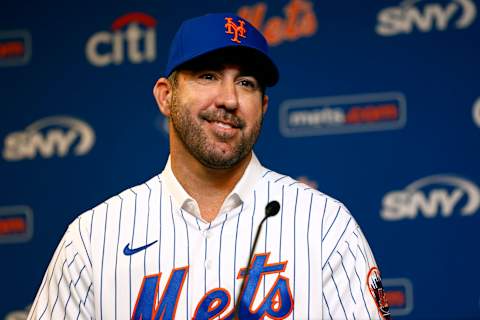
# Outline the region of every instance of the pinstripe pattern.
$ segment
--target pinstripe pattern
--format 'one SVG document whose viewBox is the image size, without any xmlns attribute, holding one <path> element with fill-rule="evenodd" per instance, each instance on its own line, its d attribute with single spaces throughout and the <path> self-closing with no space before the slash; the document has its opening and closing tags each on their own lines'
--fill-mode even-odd
<svg viewBox="0 0 480 320">
<path fill-rule="evenodd" d="M 149 244 L 148 243 L 148 231 L 149 227 L 150 209 L 150 205 L 151 189 L 150 189 L 147 184 L 146 186 L 148 189 L 148 201 L 147 199 L 148 204 L 147 219 L 145 235 L 145 245 Z M 147 255 L 145 250 L 144 255 L 144 276 L 147 275 L 146 268 L 146 261 Z"/>
<path fill-rule="evenodd" d="M 122 216 L 122 212 L 123 198 L 119 197 L 120 199 L 119 219 L 118 220 L 117 239 L 117 243 L 115 257 L 114 279 L 114 296 L 115 300 L 114 302 L 115 306 L 114 313 L 115 318 L 117 318 L 117 282 L 118 282 L 117 278 L 118 268 L 117 269 L 118 261 L 118 256 L 120 240 L 120 235 Z"/>
<path fill-rule="evenodd" d="M 91 241 L 92 236 L 93 224 L 93 219 L 95 211 L 95 209 L 92 210 L 92 211 L 90 227 L 89 237 L 90 243 Z"/>
<path fill-rule="evenodd" d="M 220 233 L 219 253 L 218 262 L 219 267 L 218 274 L 218 287 L 222 287 L 221 276 L 220 277 L 221 273 L 220 270 L 222 270 L 222 264 L 221 266 L 222 256 L 222 239 L 224 227 L 228 217 L 228 213 L 226 214 L 225 215 L 225 220 L 223 221 Z"/>
<path fill-rule="evenodd" d="M 189 246 L 190 240 L 188 231 L 188 227 L 187 223 L 185 219 L 183 210 L 181 208 L 181 213 L 185 226 L 186 233 L 187 239 L 187 264 L 190 265 L 190 250 Z M 186 314 L 186 318 L 188 318 L 189 312 L 189 303 L 188 305 L 189 297 L 190 277 L 189 273 L 188 275 L 187 273 L 187 282 L 186 295 L 187 303 Z"/>
<path fill-rule="evenodd" d="M 347 271 L 343 262 L 343 257 L 340 252 L 337 251 L 336 253 L 341 257 L 341 262 L 342 268 L 344 272 L 346 277 L 347 277 L 349 286 L 350 294 L 353 302 L 354 302 L 355 305 L 356 303 L 353 293 L 351 283 L 351 281 Z"/>
<path fill-rule="evenodd" d="M 282 238 L 283 232 L 282 234 L 283 228 L 283 218 L 284 212 L 283 208 L 284 200 L 284 187 L 286 186 L 282 186 L 282 193 L 280 205 L 280 223 L 279 242 L 279 261 L 282 261 Z"/>
<path fill-rule="evenodd" d="M 267 249 L 268 230 L 268 224 L 269 220 L 267 219 L 265 222 L 264 228 L 266 229 L 264 230 L 265 234 L 264 251 L 264 252 L 268 252 Z M 270 201 L 270 181 L 268 181 L 267 184 L 267 203 L 271 202 Z M 263 279 L 263 297 L 265 297 L 266 289 L 266 277 L 264 274 Z M 281 180 L 281 178 L 280 178 L 278 179 L 274 180 L 277 181 Z"/>
<path fill-rule="evenodd" d="M 342 295 L 339 291 L 338 286 L 336 282 L 334 277 L 333 276 L 333 270 L 330 264 L 331 263 L 327 263 L 328 266 L 330 270 L 332 275 L 331 278 L 333 284 L 334 284 L 340 305 L 343 311 L 344 317 L 346 320 L 347 318 L 347 316 L 344 305 L 343 306 L 342 296 L 343 292 Z"/>
<path fill-rule="evenodd" d="M 105 247 L 106 238 L 107 234 L 108 204 L 107 202 L 106 206 L 106 210 L 104 227 L 102 255 L 101 266 L 101 272 L 100 293 L 100 309 L 101 307 L 100 314 L 100 318 L 103 319 L 103 287 L 104 283 L 103 278 L 104 267 Z M 93 220 L 93 213 L 92 215 L 92 222 Z"/>
<path fill-rule="evenodd" d="M 128 272 L 129 280 L 129 295 L 130 293 L 129 300 L 129 314 L 132 314 L 132 300 L 133 302 L 132 293 L 132 273 L 131 269 L 132 261 L 132 256 L 129 256 L 129 274 Z M 133 190 L 131 190 L 134 195 L 134 201 L 133 222 L 133 228 L 131 234 L 132 234 L 131 239 L 130 245 L 132 248 L 134 243 L 135 229 L 136 217 L 137 209 L 136 211 L 137 205 L 137 193 Z"/>
<path fill-rule="evenodd" d="M 162 225 L 161 220 L 163 216 L 162 213 L 163 184 L 161 181 L 159 176 L 158 175 L 159 189 L 158 195 L 159 201 L 159 213 L 158 217 L 159 221 L 158 226 L 158 240 L 159 238 L 158 247 L 158 268 L 156 272 L 158 275 L 161 271 L 161 262 L 162 242 Z M 157 300 L 159 302 L 160 298 L 159 296 Z"/>
<path fill-rule="evenodd" d="M 235 235 L 234 255 L 233 274 L 235 274 L 238 269 L 237 268 L 237 255 L 238 237 L 238 228 L 240 219 L 240 215 L 238 215 L 237 218 L 236 228 Z M 233 280 L 233 297 L 235 297 L 235 302 L 236 300 L 237 295 L 236 290 L 236 282 L 237 281 Z"/>
<path fill-rule="evenodd" d="M 64 273 L 62 272 L 59 280 L 57 284 L 56 295 L 56 297 L 51 311 L 50 318 L 52 318 L 53 313 L 57 304 L 60 293 L 59 288 L 60 290 L 60 285 L 62 282 L 63 276 L 64 278 Z M 63 270 L 66 263 L 66 258 L 61 268 L 61 270 Z"/>
<path fill-rule="evenodd" d="M 253 229 L 255 213 L 256 205 L 256 192 L 254 189 L 254 193 L 253 210 L 251 218 L 251 224 L 250 235 L 249 248 L 251 248 L 254 234 L 253 236 Z"/>
<path fill-rule="evenodd" d="M 80 228 L 80 221 L 82 217 L 81 215 L 79 218 L 78 228 L 78 232 L 82 241 L 83 248 L 87 254 L 87 257 L 89 261 L 90 265 L 91 266 L 92 266 L 92 262 L 89 255 L 85 245 L 85 242 L 83 238 L 82 232 Z M 93 218 L 93 211 L 92 213 L 92 220 Z"/>
<path fill-rule="evenodd" d="M 246 266 L 255 231 L 264 215 L 264 209 L 268 201 L 275 200 L 282 204 L 279 214 L 269 219 L 261 232 L 256 254 L 269 253 L 267 264 L 286 262 L 286 270 L 280 274 L 287 278 L 295 308 L 286 319 L 380 319 L 366 282 L 368 270 L 376 264 L 364 236 L 350 213 L 341 203 L 287 176 L 259 167 L 256 177 L 243 182 L 251 187 L 248 193 L 241 195 L 241 204 L 218 215 L 216 219 L 208 223 L 182 209 L 183 204 L 171 191 L 172 186 L 164 179 L 163 173 L 142 184 L 127 190 L 79 216 L 69 227 L 55 252 L 41 284 L 28 319 L 129 319 L 133 313 L 144 276 L 161 274 L 156 302 L 160 301 L 173 268 L 188 267 L 176 311 L 176 318 L 191 318 L 205 293 L 222 286 L 231 296 L 230 304 L 217 318 L 226 316 L 232 309 L 242 279 L 237 279 L 238 271 Z M 271 273 L 261 277 L 259 292 L 251 303 L 256 308 L 261 305 L 265 294 L 270 291 L 279 274 Z M 128 244 L 131 250 L 142 248 L 139 252 L 126 256 L 122 250 Z"/>
<path fill-rule="evenodd" d="M 172 222 L 171 226 L 173 230 L 173 240 L 172 242 L 173 246 L 172 255 L 173 253 L 172 265 L 172 269 L 174 269 L 176 264 L 175 265 L 176 259 L 176 245 L 175 228 L 175 224 L 174 213 L 172 202 L 172 197 L 170 197 L 170 210 L 171 214 Z"/>
<path fill-rule="evenodd" d="M 293 226 L 293 258 L 294 262 L 293 267 L 293 296 L 294 301 L 296 301 L 296 294 L 295 296 L 296 290 L 296 267 L 295 267 L 297 262 L 296 259 L 296 229 L 297 213 L 298 193 L 299 189 L 297 187 L 295 197 L 295 205 L 293 215 L 294 219 Z M 293 317 L 291 318 L 295 319 L 296 308 L 293 311 Z"/>
<path fill-rule="evenodd" d="M 69 289 L 68 297 L 66 303 L 65 302 L 64 313 L 64 319 L 66 319 L 67 312 L 66 314 L 66 312 L 68 305 L 69 302 L 71 297 L 71 286 L 73 282 L 72 280 L 71 280 L 68 287 Z"/>
<path fill-rule="evenodd" d="M 307 231 L 307 259 L 308 273 L 307 284 L 308 288 L 307 292 L 308 300 L 308 309 L 307 307 L 308 313 L 307 315 L 309 319 L 310 317 L 310 301 L 311 294 L 310 290 L 311 280 L 310 274 L 311 270 L 310 251 L 310 244 L 309 240 L 310 230 L 310 224 L 311 212 L 313 200 L 313 192 L 310 197 L 310 204 L 308 216 L 308 221 L 307 226 L 308 224 Z"/>
<path fill-rule="evenodd" d="M 205 266 L 206 266 L 207 262 L 207 258 L 208 244 L 208 239 L 206 236 L 204 242 L 205 240 L 204 253 L 205 251 L 204 258 L 204 262 Z M 205 267 L 204 270 L 204 294 L 205 294 L 207 290 L 206 291 L 207 281 L 207 268 Z M 209 229 L 210 231 L 211 224 L 210 222 L 208 229 L 207 227 L 207 233 Z"/>
</svg>

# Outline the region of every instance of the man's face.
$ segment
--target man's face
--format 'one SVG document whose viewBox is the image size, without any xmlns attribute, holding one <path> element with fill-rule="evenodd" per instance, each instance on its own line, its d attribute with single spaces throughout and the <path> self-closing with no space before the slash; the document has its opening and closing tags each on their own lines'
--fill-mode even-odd
<svg viewBox="0 0 480 320">
<path fill-rule="evenodd" d="M 260 131 L 264 113 L 266 109 L 267 97 L 263 95 L 260 85 L 254 77 L 245 72 L 237 65 L 227 65 L 216 67 L 211 67 L 192 70 L 182 70 L 177 73 L 177 80 L 173 90 L 170 106 L 170 119 L 173 130 L 170 134 L 174 134 L 181 142 L 186 150 L 204 165 L 210 168 L 230 168 L 246 157 L 251 151 Z"/>
</svg>

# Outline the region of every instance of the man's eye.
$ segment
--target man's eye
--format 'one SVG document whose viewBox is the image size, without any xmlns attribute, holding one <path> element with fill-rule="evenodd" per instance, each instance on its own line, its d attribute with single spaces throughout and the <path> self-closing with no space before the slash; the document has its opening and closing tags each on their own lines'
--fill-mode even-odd
<svg viewBox="0 0 480 320">
<path fill-rule="evenodd" d="M 240 81 L 240 84 L 243 86 L 251 88 L 256 88 L 256 83 L 253 81 L 244 79 Z"/>
<path fill-rule="evenodd" d="M 210 73 L 205 73 L 207 74 L 201 74 L 200 77 L 201 79 L 210 80 L 214 80 L 215 78 L 215 76 L 214 75 Z"/>
</svg>

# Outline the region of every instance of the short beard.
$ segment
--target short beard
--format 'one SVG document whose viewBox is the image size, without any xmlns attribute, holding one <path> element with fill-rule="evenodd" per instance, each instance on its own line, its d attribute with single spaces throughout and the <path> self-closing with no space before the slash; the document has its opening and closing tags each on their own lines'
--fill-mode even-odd
<svg viewBox="0 0 480 320">
<path fill-rule="evenodd" d="M 234 150 L 227 156 L 222 151 L 212 148 L 212 144 L 208 142 L 207 136 L 199 124 L 193 119 L 191 114 L 188 110 L 188 106 L 182 104 L 178 96 L 176 88 L 172 88 L 172 98 L 170 102 L 171 115 L 170 119 L 172 126 L 182 143 L 191 154 L 201 163 L 205 166 L 212 169 L 227 169 L 233 167 L 246 157 L 251 152 L 260 132 L 263 121 L 263 112 L 260 119 L 254 125 L 249 135 L 242 131 L 240 141 L 237 145 L 233 146 Z"/>
</svg>

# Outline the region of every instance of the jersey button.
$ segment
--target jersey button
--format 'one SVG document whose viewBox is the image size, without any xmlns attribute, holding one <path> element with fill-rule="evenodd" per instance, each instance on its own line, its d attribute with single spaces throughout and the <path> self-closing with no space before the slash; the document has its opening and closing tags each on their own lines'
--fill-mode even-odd
<svg viewBox="0 0 480 320">
<path fill-rule="evenodd" d="M 203 237 L 208 239 L 209 238 L 211 237 L 211 232 L 207 231 L 203 231 Z"/>
<path fill-rule="evenodd" d="M 206 260 L 205 263 L 205 268 L 207 269 L 211 269 L 212 265 L 211 261 L 210 260 Z"/>
</svg>

